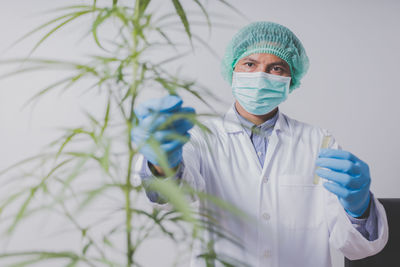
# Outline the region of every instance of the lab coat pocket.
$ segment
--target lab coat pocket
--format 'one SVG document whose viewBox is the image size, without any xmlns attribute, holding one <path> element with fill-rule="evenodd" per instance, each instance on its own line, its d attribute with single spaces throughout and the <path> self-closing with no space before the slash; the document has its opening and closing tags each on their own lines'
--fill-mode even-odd
<svg viewBox="0 0 400 267">
<path fill-rule="evenodd" d="M 295 175 L 285 175 L 278 178 L 279 187 L 278 188 L 278 209 L 280 224 L 287 228 L 294 229 L 311 229 L 319 227 L 323 221 L 323 188 L 318 185 L 314 185 L 312 177 Z"/>
</svg>

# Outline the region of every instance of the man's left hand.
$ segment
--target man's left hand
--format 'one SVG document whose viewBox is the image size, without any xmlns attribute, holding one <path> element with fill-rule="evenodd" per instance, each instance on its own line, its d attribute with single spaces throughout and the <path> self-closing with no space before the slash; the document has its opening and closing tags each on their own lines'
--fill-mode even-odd
<svg viewBox="0 0 400 267">
<path fill-rule="evenodd" d="M 326 169 L 317 168 L 316 174 L 323 178 L 329 180 L 323 184 L 326 189 L 336 195 L 347 213 L 353 217 L 361 217 L 366 211 L 369 206 L 370 198 L 369 188 L 371 181 L 369 167 L 367 164 L 348 151 L 332 149 L 321 149 L 315 165 Z"/>
</svg>

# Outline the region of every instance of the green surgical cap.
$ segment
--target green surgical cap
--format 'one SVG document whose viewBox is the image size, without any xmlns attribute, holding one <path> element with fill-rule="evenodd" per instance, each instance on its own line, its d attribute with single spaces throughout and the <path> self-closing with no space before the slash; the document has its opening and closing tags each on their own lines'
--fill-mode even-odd
<svg viewBox="0 0 400 267">
<path fill-rule="evenodd" d="M 300 85 L 300 81 L 307 71 L 309 66 L 309 60 L 306 54 L 305 50 L 300 41 L 289 29 L 279 24 L 271 22 L 254 22 L 239 30 L 233 37 L 226 49 L 224 57 L 222 61 L 221 68 L 222 75 L 231 85 L 233 71 L 236 64 L 240 59 L 251 54 L 260 53 L 267 53 L 275 55 L 286 61 L 290 67 L 291 75 L 291 79 L 290 92 L 291 92 Z"/>
</svg>

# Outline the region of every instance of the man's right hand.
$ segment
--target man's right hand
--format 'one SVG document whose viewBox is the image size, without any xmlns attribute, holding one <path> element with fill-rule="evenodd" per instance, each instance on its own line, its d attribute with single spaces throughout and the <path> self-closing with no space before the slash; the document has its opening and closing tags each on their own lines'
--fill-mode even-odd
<svg viewBox="0 0 400 267">
<path fill-rule="evenodd" d="M 166 155 L 168 159 L 168 164 L 170 168 L 176 168 L 182 159 L 182 146 L 189 140 L 190 134 L 187 132 L 193 127 L 193 123 L 189 119 L 182 118 L 168 122 L 167 121 L 173 114 L 194 114 L 195 110 L 190 107 L 182 107 L 183 102 L 181 98 L 175 95 L 169 95 L 165 97 L 156 99 L 151 99 L 137 106 L 134 111 L 138 120 L 138 125 L 134 126 L 131 134 L 132 140 L 136 145 L 140 147 L 140 151 L 149 162 L 153 164 L 159 174 L 163 173 L 160 167 L 160 159 L 154 149 L 148 142 L 149 138 L 154 138 L 160 144 L 160 148 Z M 180 138 L 175 138 L 178 134 Z"/>
</svg>

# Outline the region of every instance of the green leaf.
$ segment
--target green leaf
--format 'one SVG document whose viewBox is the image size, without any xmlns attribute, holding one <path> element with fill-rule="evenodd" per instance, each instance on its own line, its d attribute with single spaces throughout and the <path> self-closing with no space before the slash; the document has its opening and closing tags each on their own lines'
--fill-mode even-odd
<svg viewBox="0 0 400 267">
<path fill-rule="evenodd" d="M 79 133 L 78 129 L 76 129 L 73 132 L 67 136 L 64 141 L 59 148 L 56 155 L 55 159 L 57 159 L 60 155 L 67 144 L 70 143 L 71 140 L 78 134 L 79 134 Z M 80 128 L 79 128 L 80 131 L 82 129 Z"/>
<path fill-rule="evenodd" d="M 244 18 L 249 21 L 249 19 L 246 15 L 236 8 L 231 4 L 229 3 L 225 0 L 217 0 L 220 2 L 231 9 Z"/>
<path fill-rule="evenodd" d="M 32 67 L 22 68 L 11 72 L 0 75 L 0 79 L 2 79 L 10 77 L 24 73 L 29 72 L 43 70 L 47 68 L 44 66 L 34 66 Z"/>
<path fill-rule="evenodd" d="M 111 143 L 112 142 L 108 141 L 105 146 L 104 148 L 104 152 L 101 158 L 100 159 L 100 163 L 104 171 L 108 174 L 109 174 L 110 160 L 109 161 L 111 147 Z"/>
<path fill-rule="evenodd" d="M 1 214 L 8 205 L 18 199 L 26 193 L 26 190 L 22 190 L 22 191 L 15 193 L 10 196 L 8 196 L 4 203 L 0 206 L 0 216 Z"/>
<path fill-rule="evenodd" d="M 98 45 L 98 47 L 102 49 L 107 51 L 101 44 L 98 37 L 98 30 L 99 26 L 107 20 L 114 12 L 114 8 L 110 9 L 106 9 L 99 13 L 96 18 L 94 22 L 92 23 L 92 27 L 91 31 L 96 44 Z"/>
<path fill-rule="evenodd" d="M 207 23 L 209 31 L 210 34 L 211 32 L 211 23 L 210 18 L 207 11 L 206 10 L 199 0 L 193 0 L 200 8 L 201 9 L 203 13 L 206 18 Z"/>
<path fill-rule="evenodd" d="M 223 210 L 227 211 L 235 216 L 244 220 L 248 220 L 248 221 L 252 220 L 247 213 L 246 213 L 230 203 L 226 202 L 219 198 L 211 195 L 204 195 L 204 193 L 197 192 L 199 198 L 212 203 L 219 207 Z"/>
<path fill-rule="evenodd" d="M 97 8 L 95 4 L 93 5 L 85 5 L 81 4 L 83 5 L 74 5 L 59 7 L 57 8 L 49 9 L 44 13 L 51 13 L 68 10 L 80 10 L 85 9 L 94 11 L 101 10 L 101 8 Z M 94 4 L 96 1 L 97 0 L 94 0 Z"/>
<path fill-rule="evenodd" d="M 63 166 L 69 163 L 73 159 L 67 159 L 58 164 L 53 168 L 49 171 L 49 172 L 41 181 L 37 186 L 33 187 L 30 189 L 30 193 L 29 195 L 19 209 L 17 214 L 14 219 L 12 224 L 11 225 L 8 229 L 8 233 L 12 233 L 18 224 L 24 216 L 27 209 L 32 200 L 36 193 L 40 188 L 46 181 L 47 179 L 53 175 L 53 173 Z"/>
<path fill-rule="evenodd" d="M 101 127 L 100 137 L 103 136 L 104 133 L 107 128 L 109 120 L 111 104 L 111 97 L 109 97 L 107 103 L 106 111 L 104 119 L 104 122 L 102 128 Z"/>
<path fill-rule="evenodd" d="M 19 261 L 12 264 L 7 266 L 16 267 L 23 267 L 33 265 L 40 262 L 44 261 L 45 257 L 36 257 L 38 258 L 33 258 L 26 260 Z"/>
<path fill-rule="evenodd" d="M 70 185 L 78 176 L 83 174 L 83 168 L 87 162 L 89 158 L 90 157 L 86 157 L 79 160 L 77 164 L 72 168 L 71 173 L 64 179 L 60 179 L 59 181 L 63 184 L 62 193 L 61 191 L 59 195 L 63 195 L 64 194 L 66 190 L 70 188 Z"/>
<path fill-rule="evenodd" d="M 192 209 L 188 203 L 183 192 L 182 192 L 177 184 L 173 181 L 169 179 L 153 179 L 149 184 L 149 189 L 154 190 L 160 193 L 164 198 L 168 199 L 168 203 L 172 204 L 176 209 L 182 213 L 182 218 L 186 221 L 194 223 L 197 222 L 193 215 Z"/>
<path fill-rule="evenodd" d="M 12 47 L 24 40 L 35 33 L 59 21 L 72 16 L 73 15 L 77 13 L 75 12 L 71 12 L 73 13 L 68 13 L 66 14 L 51 20 L 43 24 L 29 32 L 24 35 L 12 44 L 11 47 Z"/>
<path fill-rule="evenodd" d="M 15 168 L 28 163 L 41 159 L 44 159 L 53 155 L 47 154 L 40 154 L 22 160 L 16 163 L 5 169 L 0 172 L 0 176 L 3 175 L 13 169 L 15 169 Z"/>
<path fill-rule="evenodd" d="M 77 12 L 69 18 L 64 21 L 53 28 L 48 32 L 38 41 L 30 52 L 28 57 L 47 39 L 57 31 L 64 26 L 68 24 L 81 16 L 92 12 L 92 10 L 87 10 L 89 11 L 85 11 Z"/>
<path fill-rule="evenodd" d="M 104 185 L 100 187 L 89 191 L 85 193 L 86 195 L 85 199 L 81 202 L 77 211 L 75 212 L 80 212 L 82 211 L 91 203 L 105 191 L 110 188 L 109 187 L 108 185 Z"/>
<path fill-rule="evenodd" d="M 77 259 L 71 259 L 71 261 L 64 267 L 76 267 L 78 262 L 80 261 Z"/>
<path fill-rule="evenodd" d="M 103 243 L 108 246 L 112 248 L 114 247 L 114 246 L 110 240 L 105 236 L 103 238 Z"/>
<path fill-rule="evenodd" d="M 148 143 L 154 152 L 155 152 L 156 156 L 161 168 L 162 168 L 166 175 L 166 176 L 170 177 L 174 175 L 174 173 L 168 163 L 168 158 L 164 150 L 161 149 L 161 145 L 153 136 L 149 136 L 151 137 L 146 141 L 147 145 Z"/>
<path fill-rule="evenodd" d="M 172 0 L 173 3 L 176 11 L 181 20 L 182 24 L 183 23 L 186 33 L 189 38 L 191 44 L 192 46 L 192 37 L 189 23 L 185 12 L 179 0 Z"/>
<path fill-rule="evenodd" d="M 168 58 L 161 61 L 156 64 L 156 65 L 160 66 L 174 61 L 182 58 L 190 54 L 190 51 L 182 53 L 181 53 Z"/>
<path fill-rule="evenodd" d="M 0 258 L 22 257 L 25 256 L 37 256 L 41 258 L 41 260 L 48 259 L 66 258 L 71 259 L 78 260 L 81 258 L 73 252 L 66 251 L 62 252 L 58 252 L 40 251 L 22 251 L 24 252 L 4 253 L 0 254 Z"/>
<path fill-rule="evenodd" d="M 83 247 L 82 252 L 82 254 L 85 255 L 86 255 L 86 254 L 88 250 L 91 246 L 93 244 L 92 241 L 90 241 Z"/>
<path fill-rule="evenodd" d="M 45 88 L 40 91 L 28 100 L 24 105 L 25 106 L 29 105 L 29 104 L 35 100 L 48 92 L 53 89 L 57 87 L 70 81 L 74 76 L 70 77 L 68 77 L 57 81 L 51 84 Z"/>
<path fill-rule="evenodd" d="M 199 37 L 199 36 L 195 34 L 191 36 L 193 37 L 192 38 L 196 40 L 202 44 L 200 45 L 202 45 L 207 48 L 207 49 L 214 57 L 218 59 L 219 57 L 218 53 L 205 41 L 204 42 L 203 38 Z"/>
<path fill-rule="evenodd" d="M 175 44 L 173 43 L 169 37 L 160 27 L 156 27 L 155 29 L 167 42 L 167 43 L 177 51 L 178 51 Z"/>
<path fill-rule="evenodd" d="M 136 0 L 139 1 L 139 10 L 141 11 L 139 11 L 141 15 L 144 13 L 147 7 L 150 2 L 150 0 Z"/>
<path fill-rule="evenodd" d="M 126 13 L 124 8 L 116 8 L 115 10 L 115 14 L 118 19 L 122 22 L 124 26 L 129 26 L 129 23 L 131 19 L 129 15 Z"/>
</svg>

